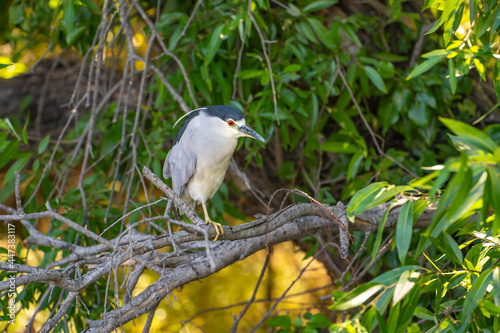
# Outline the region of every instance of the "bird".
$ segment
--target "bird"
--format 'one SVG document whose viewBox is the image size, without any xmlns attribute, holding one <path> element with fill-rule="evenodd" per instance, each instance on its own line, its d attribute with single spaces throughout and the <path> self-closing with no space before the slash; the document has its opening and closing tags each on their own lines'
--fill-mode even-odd
<svg viewBox="0 0 500 333">
<path fill-rule="evenodd" d="M 178 195 L 194 210 L 197 204 L 202 204 L 206 224 L 212 224 L 216 230 L 215 242 L 223 231 L 221 224 L 210 220 L 206 205 L 207 200 L 212 198 L 222 184 L 230 162 L 238 143 L 238 137 L 249 137 L 265 143 L 264 138 L 254 130 L 247 126 L 244 115 L 241 111 L 231 106 L 219 105 L 213 105 L 199 108 L 189 112 L 183 116 L 174 124 L 174 128 L 180 121 L 184 119 L 174 138 L 173 146 L 168 153 L 163 168 L 163 177 L 167 179 L 172 178 L 172 189 Z"/>
</svg>

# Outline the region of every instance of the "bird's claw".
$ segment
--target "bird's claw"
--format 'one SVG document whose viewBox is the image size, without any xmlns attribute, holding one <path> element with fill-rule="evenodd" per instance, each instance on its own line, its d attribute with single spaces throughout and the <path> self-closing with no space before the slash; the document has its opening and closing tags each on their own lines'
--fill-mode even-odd
<svg viewBox="0 0 500 333">
<path fill-rule="evenodd" d="M 213 221 L 209 219 L 205 221 L 205 224 L 209 224 L 209 223 L 213 225 L 215 229 L 216 233 L 216 237 L 212 240 L 215 241 L 218 239 L 219 235 L 224 234 L 224 231 L 221 224 Z M 219 231 L 220 229 L 220 233 Z"/>
</svg>

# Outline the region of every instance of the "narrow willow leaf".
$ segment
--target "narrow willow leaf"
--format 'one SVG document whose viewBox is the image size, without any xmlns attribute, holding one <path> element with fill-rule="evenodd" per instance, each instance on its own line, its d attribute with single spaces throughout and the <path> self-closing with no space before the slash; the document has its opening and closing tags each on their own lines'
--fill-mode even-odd
<svg viewBox="0 0 500 333">
<path fill-rule="evenodd" d="M 451 259 L 457 263 L 457 264 L 461 265 L 463 261 L 463 255 L 457 243 L 453 238 L 452 236 L 447 233 L 444 233 L 444 246 L 446 246 L 447 250 L 447 251 L 451 256 L 450 260 Z"/>
<path fill-rule="evenodd" d="M 384 273 L 378 276 L 369 282 L 379 283 L 382 284 L 386 286 L 389 286 L 397 282 L 402 273 L 406 271 L 412 270 L 413 271 L 420 270 L 424 269 L 420 266 L 414 265 L 411 265 L 407 266 L 401 266 Z"/>
<path fill-rule="evenodd" d="M 214 58 L 222 42 L 222 39 L 221 34 L 224 28 L 225 28 L 225 24 L 221 24 L 215 28 L 211 36 L 206 49 L 205 60 L 204 65 L 207 67 Z"/>
<path fill-rule="evenodd" d="M 400 277 L 395 287 L 392 305 L 398 304 L 408 293 L 413 287 L 420 274 L 419 272 L 405 271 Z"/>
<path fill-rule="evenodd" d="M 366 201 L 371 201 L 378 192 L 384 187 L 388 186 L 388 182 L 378 182 L 369 185 L 356 193 L 351 199 L 346 209 L 346 213 L 348 218 L 352 221 L 354 220 L 355 212 L 360 210 L 360 207 L 363 208 L 369 203 Z M 324 145 L 322 147 L 324 150 Z"/>
<path fill-rule="evenodd" d="M 335 0 L 319 0 L 321 1 L 316 1 L 309 4 L 305 7 L 304 6 L 303 12 L 307 13 L 317 11 L 331 6 L 337 3 L 339 1 Z"/>
<path fill-rule="evenodd" d="M 482 272 L 480 276 L 473 282 L 471 287 L 465 298 L 463 306 L 463 311 L 461 315 L 462 321 L 468 321 L 470 316 L 474 310 L 478 305 L 479 301 L 483 298 L 487 288 L 492 278 L 492 269 L 489 269 L 483 272 Z"/>
<path fill-rule="evenodd" d="M 365 66 L 363 67 L 364 69 L 366 74 L 372 83 L 381 91 L 386 94 L 387 94 L 387 89 L 385 84 L 382 78 L 378 72 L 373 68 L 369 66 Z"/>
<path fill-rule="evenodd" d="M 41 140 L 39 145 L 38 148 L 38 154 L 42 154 L 47 148 L 49 143 L 50 137 L 50 135 L 47 135 L 46 137 Z"/>
<path fill-rule="evenodd" d="M 453 59 L 448 59 L 449 80 L 449 82 L 453 95 L 456 91 L 457 85 L 457 80 L 455 72 L 455 63 Z"/>
<path fill-rule="evenodd" d="M 500 101 L 500 61 L 496 61 L 494 69 L 493 78 L 494 86 L 497 97 Z"/>
<path fill-rule="evenodd" d="M 394 201 L 390 206 L 385 212 L 379 224 L 377 234 L 373 248 L 371 256 L 371 261 L 372 263 L 375 259 L 379 250 L 382 240 L 383 230 L 384 230 L 387 219 L 389 213 L 396 204 Z"/>
<path fill-rule="evenodd" d="M 404 203 L 399 214 L 398 219 L 396 230 L 396 246 L 398 250 L 398 256 L 401 264 L 404 264 L 407 253 L 411 242 L 413 227 L 413 202 L 411 199 Z"/>
<path fill-rule="evenodd" d="M 338 301 L 334 301 L 331 309 L 341 311 L 350 309 L 361 305 L 382 289 L 385 288 L 381 285 L 376 283 L 366 283 L 356 288 L 342 297 Z"/>
<path fill-rule="evenodd" d="M 443 118 L 439 117 L 440 121 L 447 127 L 457 135 L 459 140 L 468 146 L 469 148 L 477 150 L 481 150 L 487 153 L 494 153 L 497 148 L 496 143 L 483 132 L 470 125 L 457 120 Z"/>
<path fill-rule="evenodd" d="M 434 57 L 427 60 L 415 67 L 408 77 L 405 79 L 409 80 L 418 76 L 426 72 L 436 65 L 438 63 L 442 61 L 446 57 L 437 56 L 439 57 Z"/>
<path fill-rule="evenodd" d="M 490 39 L 500 26 L 500 5 L 499 8 L 497 10 L 494 21 L 491 27 L 490 34 Z"/>
</svg>

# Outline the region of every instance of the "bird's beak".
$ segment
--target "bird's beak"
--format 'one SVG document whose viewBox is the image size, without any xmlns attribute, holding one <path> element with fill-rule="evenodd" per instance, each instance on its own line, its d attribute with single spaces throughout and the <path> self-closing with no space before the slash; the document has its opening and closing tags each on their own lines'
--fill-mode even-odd
<svg viewBox="0 0 500 333">
<path fill-rule="evenodd" d="M 241 126 L 238 129 L 242 134 L 244 136 L 250 137 L 260 141 L 265 142 L 265 139 L 259 134 L 255 131 L 249 127 L 245 125 Z"/>
</svg>

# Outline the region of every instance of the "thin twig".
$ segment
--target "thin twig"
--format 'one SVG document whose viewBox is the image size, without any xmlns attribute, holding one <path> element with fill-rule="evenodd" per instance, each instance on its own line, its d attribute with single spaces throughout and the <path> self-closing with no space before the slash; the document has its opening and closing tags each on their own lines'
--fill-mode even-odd
<svg viewBox="0 0 500 333">
<path fill-rule="evenodd" d="M 350 86 L 345 77 L 341 68 L 339 74 L 341 78 L 351 97 L 351 99 L 355 106 L 364 124 L 370 135 L 378 153 L 390 160 L 408 173 L 411 177 L 415 178 L 417 177 L 414 173 L 392 157 L 386 154 L 381 148 L 379 144 L 373 131 L 369 125 L 351 89 Z M 337 55 L 336 58 L 337 64 L 341 64 Z"/>
<path fill-rule="evenodd" d="M 241 320 L 249 308 L 253 303 L 255 301 L 256 295 L 263 278 L 270 259 L 270 254 L 266 252 L 266 256 L 264 264 L 258 279 L 252 295 L 251 297 L 243 309 L 240 313 L 238 318 L 235 320 L 230 332 L 235 333 L 237 330 L 238 325 Z"/>
<path fill-rule="evenodd" d="M 17 211 L 20 216 L 24 216 L 25 215 L 22 204 L 21 193 L 20 187 L 21 185 L 21 181 L 19 172 L 16 169 L 15 174 L 15 195 L 16 201 Z"/>
<path fill-rule="evenodd" d="M 171 45 L 169 49 L 170 50 L 174 50 L 176 47 L 178 42 L 185 36 L 186 32 L 192 21 L 197 11 L 199 6 L 203 3 L 203 0 L 198 0 L 188 20 L 181 33 L 177 38 Z"/>
<path fill-rule="evenodd" d="M 35 69 L 43 60 L 47 54 L 52 48 L 53 44 L 53 39 L 50 39 L 49 43 L 46 49 L 42 55 L 28 70 L 31 74 L 33 74 Z"/>
<path fill-rule="evenodd" d="M 327 247 L 328 241 L 322 248 L 317 251 L 313 257 L 305 266 L 299 273 L 297 277 L 295 279 L 289 286 L 282 295 L 273 305 L 259 321 L 252 329 L 249 333 L 255 332 L 262 324 L 275 310 L 278 305 L 285 297 L 289 291 L 294 285 L 301 277 L 307 269 L 309 266 Z"/>
<path fill-rule="evenodd" d="M 266 45 L 266 41 L 260 28 L 255 18 L 252 13 L 251 9 L 251 5 L 252 1 L 248 0 L 248 4 L 247 13 L 252 21 L 255 28 L 260 38 L 262 49 L 262 51 L 266 61 L 270 77 L 270 81 L 273 95 L 274 108 L 276 120 L 278 125 L 280 125 L 279 117 L 278 114 L 278 110 L 277 97 L 273 74 L 271 62 L 267 50 Z"/>
<path fill-rule="evenodd" d="M 236 96 L 237 90 L 237 82 L 239 73 L 241 69 L 241 62 L 244 49 L 246 41 L 247 34 L 249 26 L 249 24 L 245 24 L 245 27 L 243 35 L 243 40 L 242 38 L 240 49 L 238 53 L 237 64 L 234 76 L 233 83 L 233 90 L 232 99 L 234 100 Z M 251 6 L 252 1 L 250 0 L 248 6 Z"/>
</svg>

